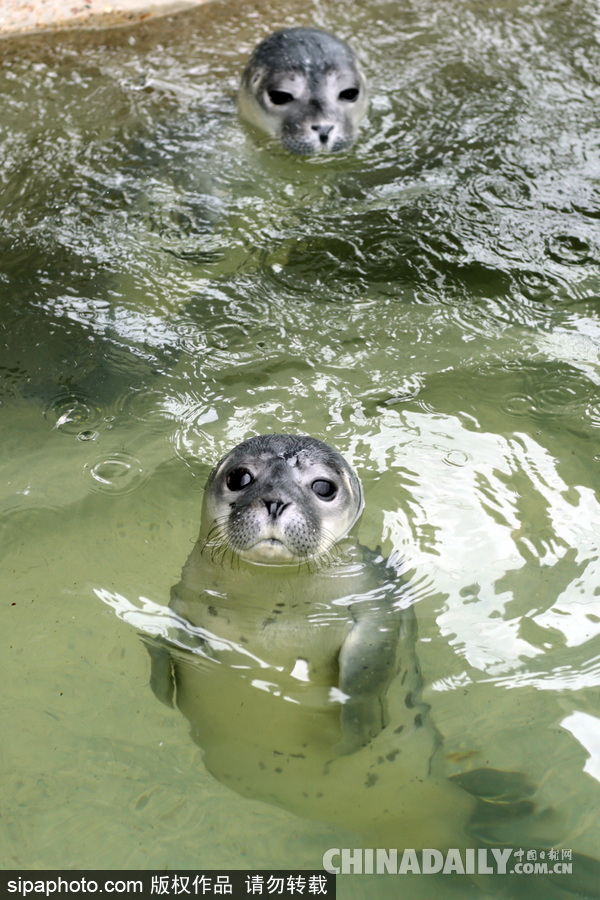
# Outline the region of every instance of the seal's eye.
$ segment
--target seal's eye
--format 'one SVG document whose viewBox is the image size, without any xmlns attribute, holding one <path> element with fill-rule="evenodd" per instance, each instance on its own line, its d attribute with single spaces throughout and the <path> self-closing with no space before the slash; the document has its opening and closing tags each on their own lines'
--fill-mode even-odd
<svg viewBox="0 0 600 900">
<path fill-rule="evenodd" d="M 226 482 L 227 486 L 230 491 L 235 492 L 242 490 L 251 484 L 254 480 L 252 475 L 246 468 L 236 468 L 227 475 Z"/>
<path fill-rule="evenodd" d="M 275 105 L 284 105 L 288 104 L 294 100 L 294 97 L 291 93 L 283 91 L 273 89 L 268 91 L 268 96 L 271 102 Z"/>
<path fill-rule="evenodd" d="M 311 486 L 313 491 L 320 499 L 328 501 L 333 499 L 337 493 L 337 487 L 333 482 L 323 479 L 316 479 Z"/>
<path fill-rule="evenodd" d="M 338 96 L 339 100 L 350 102 L 355 102 L 359 95 L 359 88 L 352 87 L 341 91 Z"/>
</svg>

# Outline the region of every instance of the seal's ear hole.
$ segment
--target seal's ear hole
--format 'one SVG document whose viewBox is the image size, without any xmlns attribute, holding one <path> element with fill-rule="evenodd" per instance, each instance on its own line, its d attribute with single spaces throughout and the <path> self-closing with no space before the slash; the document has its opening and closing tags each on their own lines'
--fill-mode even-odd
<svg viewBox="0 0 600 900">
<path fill-rule="evenodd" d="M 247 469 L 240 467 L 229 472 L 226 478 L 226 483 L 229 490 L 235 492 L 242 490 L 248 486 L 254 481 L 254 477 L 252 475 Z"/>
<path fill-rule="evenodd" d="M 360 94 L 359 88 L 353 87 L 352 88 L 348 88 L 341 91 L 338 96 L 339 100 L 350 102 L 355 102 Z"/>
<path fill-rule="evenodd" d="M 272 104 L 277 105 L 284 105 L 288 104 L 294 100 L 294 97 L 291 93 L 279 90 L 272 89 L 267 92 L 267 94 Z"/>
<path fill-rule="evenodd" d="M 337 486 L 331 481 L 324 479 L 317 479 L 312 483 L 311 487 L 313 491 L 320 499 L 328 501 L 333 499 L 337 493 Z"/>
</svg>

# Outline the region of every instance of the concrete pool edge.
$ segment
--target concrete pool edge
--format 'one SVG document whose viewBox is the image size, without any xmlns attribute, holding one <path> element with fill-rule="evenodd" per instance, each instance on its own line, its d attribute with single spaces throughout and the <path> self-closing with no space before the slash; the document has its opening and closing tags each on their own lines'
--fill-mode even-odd
<svg viewBox="0 0 600 900">
<path fill-rule="evenodd" d="M 210 1 L 208 0 L 2 0 L 0 7 L 0 39 L 14 36 L 57 32 L 63 30 L 87 29 L 94 30 L 132 24 L 191 9 Z"/>
</svg>

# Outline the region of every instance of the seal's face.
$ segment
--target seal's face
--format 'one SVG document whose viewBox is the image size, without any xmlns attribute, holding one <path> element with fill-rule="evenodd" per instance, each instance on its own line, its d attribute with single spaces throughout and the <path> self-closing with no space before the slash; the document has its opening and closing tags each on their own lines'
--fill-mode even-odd
<svg viewBox="0 0 600 900">
<path fill-rule="evenodd" d="M 244 72 L 239 95 L 240 112 L 248 121 L 279 138 L 285 148 L 295 154 L 342 151 L 355 142 L 359 122 L 366 112 L 368 103 L 366 82 L 356 55 L 348 45 L 331 34 L 316 29 L 294 28 L 276 32 L 259 44 L 252 55 Z"/>
<path fill-rule="evenodd" d="M 305 436 L 267 435 L 253 438 L 238 445 L 218 463 L 208 479 L 204 500 L 201 535 L 206 549 L 216 558 L 226 558 L 228 552 L 255 563 L 272 564 L 298 564 L 326 553 L 350 528 L 359 516 L 363 506 L 362 489 L 355 473 L 341 455 L 321 441 Z"/>
</svg>

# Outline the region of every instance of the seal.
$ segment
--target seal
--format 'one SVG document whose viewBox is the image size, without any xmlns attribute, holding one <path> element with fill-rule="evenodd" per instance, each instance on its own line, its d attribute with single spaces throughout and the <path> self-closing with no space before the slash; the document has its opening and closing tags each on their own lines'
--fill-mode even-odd
<svg viewBox="0 0 600 900">
<path fill-rule="evenodd" d="M 367 111 L 368 103 L 367 83 L 356 55 L 350 46 L 332 34 L 319 29 L 297 27 L 274 32 L 255 48 L 244 70 L 238 95 L 239 111 L 243 118 L 260 129 L 278 138 L 285 149 L 295 154 L 306 155 L 322 152 L 335 152 L 348 149 L 355 142 L 359 123 Z"/>
<path fill-rule="evenodd" d="M 385 846 L 458 847 L 468 821 L 481 821 L 480 785 L 471 790 L 468 777 L 453 785 L 444 775 L 440 738 L 422 696 L 422 677 L 416 652 L 417 626 L 409 585 L 401 576 L 399 559 L 387 559 L 361 545 L 352 532 L 363 508 L 363 493 L 357 474 L 340 454 L 322 441 L 306 436 L 275 434 L 252 437 L 232 449 L 213 469 L 206 484 L 199 537 L 171 594 L 168 642 L 147 641 L 152 661 L 151 685 L 158 698 L 172 707 L 173 699 L 190 724 L 192 737 L 203 748 L 205 766 L 214 776 L 240 794 L 280 805 L 302 816 L 352 829 Z M 511 804 L 517 816 L 528 818 L 532 803 Z"/>
<path fill-rule="evenodd" d="M 360 515 L 364 503 L 361 482 L 343 456 L 320 440 L 306 436 L 274 434 L 254 437 L 236 446 L 213 468 L 205 488 L 199 538 L 185 566 L 181 582 L 173 589 L 170 607 L 186 621 L 229 642 L 229 647 L 248 648 L 281 671 L 302 672 L 305 680 L 329 688 L 336 687 L 344 699 L 341 716 L 342 734 L 337 750 L 351 753 L 378 733 L 386 722 L 385 691 L 397 669 L 401 617 L 391 602 L 382 599 L 381 591 L 396 575 L 364 547 L 352 542 L 342 547 L 341 543 Z M 413 688 L 418 667 L 411 652 L 409 685 Z M 213 657 L 216 644 L 208 638 L 205 651 Z M 414 647 L 411 628 L 407 629 L 405 644 Z"/>
</svg>

